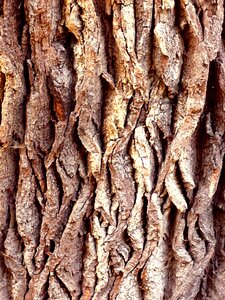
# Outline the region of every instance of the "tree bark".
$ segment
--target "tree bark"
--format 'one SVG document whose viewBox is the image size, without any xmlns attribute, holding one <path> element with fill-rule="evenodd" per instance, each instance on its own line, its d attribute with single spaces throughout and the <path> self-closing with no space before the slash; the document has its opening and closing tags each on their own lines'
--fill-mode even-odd
<svg viewBox="0 0 225 300">
<path fill-rule="evenodd" d="M 0 292 L 0 300 L 90 300 L 139 300 L 182 300 L 225 299 L 224 223 L 225 219 L 225 174 L 224 170 L 225 86 L 224 1 L 218 0 L 0 0 Z"/>
</svg>

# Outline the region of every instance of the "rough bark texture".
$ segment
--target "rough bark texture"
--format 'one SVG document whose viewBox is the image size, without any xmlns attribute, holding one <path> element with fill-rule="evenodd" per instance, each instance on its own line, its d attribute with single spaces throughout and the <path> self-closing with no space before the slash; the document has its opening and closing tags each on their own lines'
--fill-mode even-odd
<svg viewBox="0 0 225 300">
<path fill-rule="evenodd" d="M 225 86 L 224 0 L 0 0 L 0 7 L 0 300 L 7 300 L 90 300 L 140 300 L 182 300 L 225 299 L 225 247 L 225 174 L 224 170 Z"/>
</svg>

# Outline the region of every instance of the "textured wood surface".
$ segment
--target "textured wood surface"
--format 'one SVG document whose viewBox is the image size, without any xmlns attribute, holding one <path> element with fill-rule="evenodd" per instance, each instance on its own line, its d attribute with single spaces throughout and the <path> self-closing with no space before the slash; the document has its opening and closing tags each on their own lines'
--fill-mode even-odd
<svg viewBox="0 0 225 300">
<path fill-rule="evenodd" d="M 225 263 L 224 259 L 225 223 L 225 177 L 223 160 L 225 145 L 225 85 L 224 0 L 0 0 L 0 300 L 140 300 L 225 300 Z"/>
</svg>

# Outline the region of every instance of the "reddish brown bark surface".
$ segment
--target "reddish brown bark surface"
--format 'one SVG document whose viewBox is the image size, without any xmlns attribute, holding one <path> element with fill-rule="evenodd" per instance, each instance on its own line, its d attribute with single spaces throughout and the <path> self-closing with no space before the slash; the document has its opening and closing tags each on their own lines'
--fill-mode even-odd
<svg viewBox="0 0 225 300">
<path fill-rule="evenodd" d="M 219 0 L 32 0 L 0 0 L 0 300 L 90 300 L 139 300 L 182 300 L 225 299 L 225 267 L 224 254 L 225 229 L 224 175 L 225 81 L 224 18 L 224 1 Z"/>
</svg>

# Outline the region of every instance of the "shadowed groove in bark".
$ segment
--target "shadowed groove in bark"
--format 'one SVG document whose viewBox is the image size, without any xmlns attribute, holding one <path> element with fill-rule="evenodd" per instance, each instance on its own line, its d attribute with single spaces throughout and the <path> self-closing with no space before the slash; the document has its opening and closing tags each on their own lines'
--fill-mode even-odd
<svg viewBox="0 0 225 300">
<path fill-rule="evenodd" d="M 5 83 L 6 79 L 5 78 L 5 74 L 1 72 L 0 73 L 0 123 L 1 123 L 2 107 L 2 103 L 4 99 L 4 95 Z"/>
<path fill-rule="evenodd" d="M 4 0 L 1 0 L 0 3 L 0 15 L 4 14 L 3 13 Z"/>
</svg>

